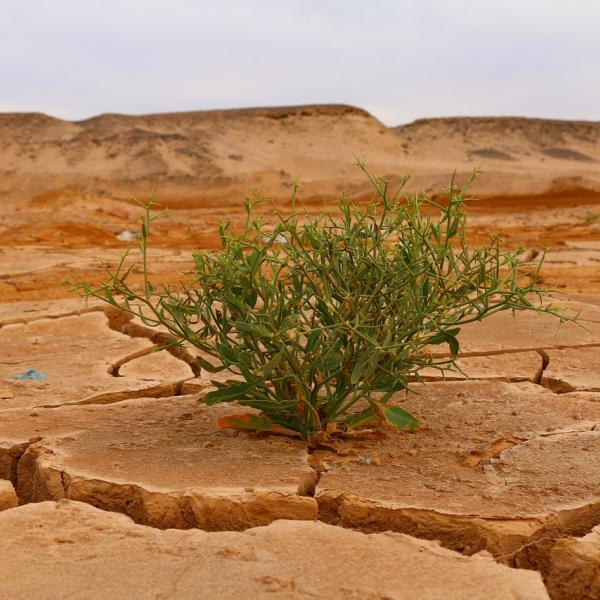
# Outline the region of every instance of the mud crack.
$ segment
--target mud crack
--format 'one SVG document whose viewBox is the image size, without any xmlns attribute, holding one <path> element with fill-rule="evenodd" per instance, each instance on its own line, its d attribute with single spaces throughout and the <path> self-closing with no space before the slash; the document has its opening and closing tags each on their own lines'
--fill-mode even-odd
<svg viewBox="0 0 600 600">
<path fill-rule="evenodd" d="M 511 437 L 503 438 L 493 441 L 486 449 L 479 451 L 471 451 L 464 460 L 463 465 L 467 467 L 474 467 L 479 465 L 483 461 L 498 457 L 502 452 L 526 441 L 526 438 Z"/>
<path fill-rule="evenodd" d="M 542 362 L 541 367 L 536 376 L 534 380 L 534 384 L 542 385 L 542 381 L 544 374 L 550 363 L 550 358 L 548 354 L 545 350 L 541 349 L 536 351 L 540 355 Z"/>
<path fill-rule="evenodd" d="M 170 383 L 162 383 L 147 388 L 101 393 L 81 400 L 59 404 L 38 405 L 34 408 L 57 409 L 66 406 L 107 405 L 130 400 L 134 400 L 150 398 L 164 398 L 193 395 L 202 391 L 204 387 L 190 382 L 186 379 Z"/>
<path fill-rule="evenodd" d="M 6 479 L 10 481 L 17 492 L 18 484 L 18 466 L 21 459 L 30 445 L 41 440 L 43 438 L 33 438 L 26 442 L 9 445 L 4 447 L 0 446 L 0 479 Z M 18 503 L 22 504 L 20 498 Z"/>
<path fill-rule="evenodd" d="M 30 318 L 24 317 L 15 318 L 0 320 L 0 329 L 6 326 L 13 325 L 26 325 L 33 322 L 41 320 L 56 320 L 73 316 L 79 316 L 94 312 L 104 312 L 104 309 L 100 306 L 91 306 L 58 313 L 43 314 L 34 316 Z"/>
<path fill-rule="evenodd" d="M 113 366 L 111 374 L 118 375 L 119 368 L 129 361 L 144 355 L 153 351 L 158 347 L 162 347 L 174 357 L 186 363 L 192 371 L 193 376 L 198 377 L 201 373 L 201 369 L 194 357 L 182 346 L 175 336 L 163 332 L 155 331 L 151 328 L 133 322 L 133 315 L 119 309 L 111 307 L 103 309 L 108 321 L 108 326 L 113 330 L 133 338 L 145 338 L 151 341 L 155 345 L 150 349 L 143 350 L 143 354 L 135 353 L 117 361 Z"/>
<path fill-rule="evenodd" d="M 538 346 L 484 351 L 474 351 L 460 352 L 459 358 L 480 357 L 487 357 L 510 354 L 520 354 L 528 352 L 536 352 L 540 353 L 552 350 L 577 349 L 594 348 L 600 348 L 600 343 L 594 342 L 595 343 L 567 345 L 560 344 L 544 346 Z M 433 353 L 430 355 L 434 358 L 449 358 L 453 356 L 449 353 Z"/>
<path fill-rule="evenodd" d="M 463 466 L 474 468 L 484 461 L 499 457 L 505 451 L 518 445 L 529 443 L 538 438 L 548 438 L 558 436 L 575 434 L 596 431 L 598 427 L 599 423 L 582 423 L 580 427 L 546 432 L 540 432 L 532 436 L 523 437 L 513 436 L 497 439 L 484 449 L 471 451 L 466 457 L 463 462 Z"/>
</svg>

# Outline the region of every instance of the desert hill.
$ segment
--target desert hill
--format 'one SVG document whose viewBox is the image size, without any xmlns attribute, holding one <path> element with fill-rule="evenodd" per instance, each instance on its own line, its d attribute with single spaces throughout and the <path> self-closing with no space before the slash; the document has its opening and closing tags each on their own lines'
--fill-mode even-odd
<svg viewBox="0 0 600 600">
<path fill-rule="evenodd" d="M 364 159 L 374 172 L 396 180 L 408 173 L 413 173 L 412 187 L 432 191 L 439 189 L 455 169 L 459 175 L 467 175 L 474 166 L 481 166 L 486 174 L 477 183 L 476 192 L 482 196 L 517 196 L 557 192 L 600 193 L 600 123 L 516 118 L 448 118 L 419 120 L 404 126 L 388 128 L 363 109 L 342 105 L 315 105 L 307 106 L 207 111 L 133 116 L 106 114 L 74 123 L 40 114 L 0 113 L 0 192 L 5 198 L 19 202 L 73 190 L 114 198 L 149 194 L 159 185 L 161 201 L 174 207 L 202 206 L 208 201 L 233 199 L 257 189 L 276 199 L 288 197 L 292 178 L 300 176 L 305 197 L 336 195 L 342 183 L 359 193 L 366 188 L 363 176 L 352 165 L 356 155 Z"/>
<path fill-rule="evenodd" d="M 453 118 L 423 119 L 394 128 L 396 132 L 404 141 L 407 152 L 417 152 L 425 150 L 424 159 L 428 156 L 437 158 L 447 153 L 447 144 L 451 140 L 455 153 L 469 156 L 474 160 L 519 161 L 529 160 L 542 162 L 555 159 L 585 163 L 592 163 L 600 159 L 600 122 L 568 121 L 513 117 L 455 117 Z"/>
</svg>

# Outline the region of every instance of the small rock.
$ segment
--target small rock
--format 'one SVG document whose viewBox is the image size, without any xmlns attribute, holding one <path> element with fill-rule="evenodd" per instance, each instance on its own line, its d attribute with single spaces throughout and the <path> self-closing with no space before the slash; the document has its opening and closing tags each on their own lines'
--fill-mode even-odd
<svg viewBox="0 0 600 600">
<path fill-rule="evenodd" d="M 137 234 L 134 232 L 129 230 L 125 230 L 116 235 L 117 239 L 121 240 L 122 241 L 128 241 L 126 242 L 135 241 L 137 238 Z"/>
<path fill-rule="evenodd" d="M 14 398 L 14 394 L 11 391 L 3 389 L 1 390 L 0 391 L 0 399 L 10 399 Z"/>
<path fill-rule="evenodd" d="M 288 243 L 288 241 L 286 237 L 282 234 L 277 234 L 274 238 L 265 236 L 262 239 L 263 243 L 268 243 L 272 241 L 274 241 L 277 243 L 284 244 Z"/>
</svg>

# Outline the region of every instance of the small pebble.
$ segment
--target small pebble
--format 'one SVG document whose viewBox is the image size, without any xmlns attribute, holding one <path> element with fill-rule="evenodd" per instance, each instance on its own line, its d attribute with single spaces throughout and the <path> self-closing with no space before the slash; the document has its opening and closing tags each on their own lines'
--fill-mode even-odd
<svg viewBox="0 0 600 600">
<path fill-rule="evenodd" d="M 129 230 L 125 230 L 120 232 L 120 233 L 116 235 L 117 239 L 121 240 L 122 241 L 135 241 L 137 237 L 135 232 Z"/>
</svg>

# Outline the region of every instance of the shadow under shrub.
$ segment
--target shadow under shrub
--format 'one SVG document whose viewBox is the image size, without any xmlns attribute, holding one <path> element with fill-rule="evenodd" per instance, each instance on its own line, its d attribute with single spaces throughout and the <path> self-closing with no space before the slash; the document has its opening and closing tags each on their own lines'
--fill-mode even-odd
<svg viewBox="0 0 600 600">
<path fill-rule="evenodd" d="M 450 183 L 443 206 L 422 195 L 391 193 L 386 181 L 374 177 L 359 163 L 373 184 L 375 201 L 362 208 L 343 196 L 337 214 L 317 217 L 295 213 L 286 217 L 276 211 L 277 224 L 268 226 L 253 215 L 255 200 L 246 200 L 247 220 L 240 234 L 227 221 L 220 225 L 221 252 L 196 251 L 193 285 L 181 285 L 178 289 L 154 288 L 148 279 L 147 246 L 153 204 L 145 205 L 138 242 L 143 257 L 144 289 L 129 288 L 124 259 L 108 281 L 97 289 L 83 282 L 74 286 L 81 291 L 141 317 L 146 324 L 166 327 L 180 344 L 186 342 L 201 350 L 200 367 L 212 373 L 227 370 L 238 377 L 224 382 L 213 382 L 216 389 L 206 394 L 205 403 L 234 402 L 260 410 L 259 414 L 231 415 L 221 425 L 241 429 L 270 429 L 279 425 L 308 439 L 316 434 L 351 430 L 378 419 L 405 430 L 418 428 L 418 420 L 389 399 L 427 368 L 452 369 L 459 351 L 459 327 L 505 310 L 533 310 L 562 316 L 551 307 L 538 302 L 543 291 L 538 285 L 538 271 L 521 272 L 517 252 L 502 252 L 498 237 L 490 237 L 484 246 L 468 247 L 465 235 L 464 195 L 471 178 L 462 189 Z M 431 347 L 446 345 L 445 358 L 434 358 Z M 424 216 L 424 206 L 436 210 L 435 218 Z"/>
</svg>

